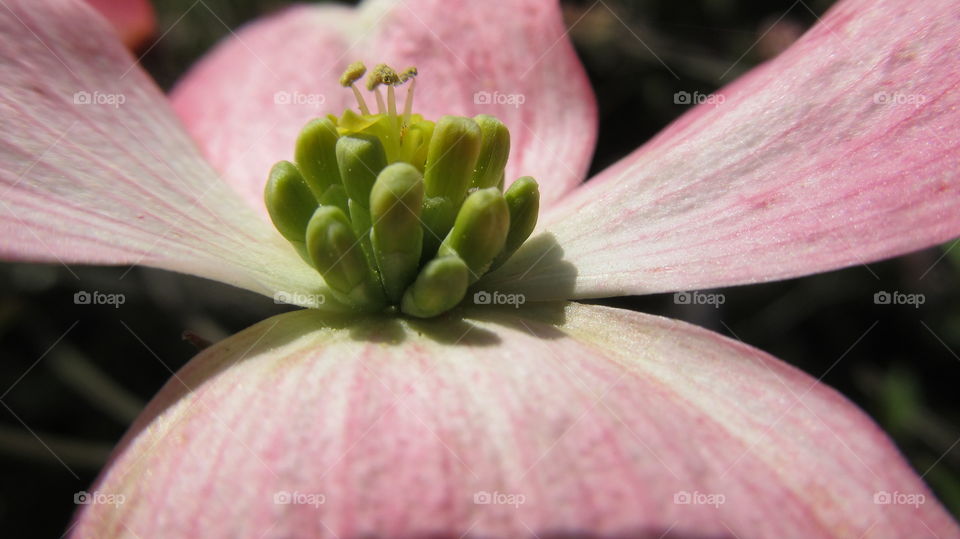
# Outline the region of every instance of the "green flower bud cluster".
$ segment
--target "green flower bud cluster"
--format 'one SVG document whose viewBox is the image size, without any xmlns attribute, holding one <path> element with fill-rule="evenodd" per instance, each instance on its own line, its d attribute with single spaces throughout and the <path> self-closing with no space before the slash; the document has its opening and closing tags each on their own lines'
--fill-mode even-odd
<svg viewBox="0 0 960 539">
<path fill-rule="evenodd" d="M 359 96 L 361 115 L 347 109 L 340 118 L 332 116 L 313 120 L 304 127 L 296 142 L 294 162 L 281 161 L 272 168 L 265 190 L 265 204 L 276 228 L 323 277 L 338 300 L 359 310 L 395 308 L 414 317 L 433 317 L 453 308 L 465 297 L 468 287 L 515 252 L 535 228 L 539 206 L 539 189 L 533 178 L 523 176 L 503 191 L 510 140 L 508 128 L 493 116 L 482 115 L 472 118 L 445 115 L 435 123 L 410 113 L 412 85 L 408 90 L 406 111 L 396 114 L 393 89 L 417 74 L 413 67 L 398 75 L 386 66 L 378 66 L 367 85 L 378 91 L 378 84 L 389 84 L 388 105 L 377 92 L 379 114 L 370 114 L 352 83 L 363 75 L 363 64 L 353 64 L 341 80 Z"/>
</svg>

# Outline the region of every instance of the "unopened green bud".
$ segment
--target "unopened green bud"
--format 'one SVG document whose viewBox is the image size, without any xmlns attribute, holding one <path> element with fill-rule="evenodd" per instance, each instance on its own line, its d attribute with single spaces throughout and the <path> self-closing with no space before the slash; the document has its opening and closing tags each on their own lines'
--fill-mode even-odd
<svg viewBox="0 0 960 539">
<path fill-rule="evenodd" d="M 494 259 L 503 248 L 510 228 L 510 215 L 508 206 L 502 194 L 494 187 L 473 192 L 465 201 L 459 211 L 454 225 L 438 250 L 438 256 L 456 255 L 466 263 L 470 270 L 470 283 L 474 282 L 488 270 Z"/>
<path fill-rule="evenodd" d="M 306 124 L 297 137 L 295 149 L 295 160 L 306 182 L 317 200 L 321 201 L 328 188 L 335 185 L 340 185 L 341 179 L 337 163 L 335 150 L 339 136 L 336 127 L 328 118 L 317 118 Z"/>
<path fill-rule="evenodd" d="M 329 186 L 320 199 L 320 204 L 326 206 L 336 206 L 346 213 L 349 211 L 348 200 L 345 189 L 342 184 L 338 184 Z"/>
<path fill-rule="evenodd" d="M 481 148 L 471 182 L 471 187 L 480 189 L 497 186 L 503 174 L 509 156 L 510 146 L 510 133 L 506 126 L 495 117 L 487 115 L 479 115 L 474 118 L 481 131 Z"/>
<path fill-rule="evenodd" d="M 415 279 L 420 262 L 423 234 L 420 217 L 424 194 L 422 176 L 416 168 L 406 163 L 396 163 L 386 167 L 379 175 L 370 194 L 370 218 L 372 222 L 371 240 L 374 254 L 386 295 L 391 302 L 399 302 L 407 286 Z"/>
<path fill-rule="evenodd" d="M 387 161 L 383 146 L 379 139 L 368 135 L 357 134 L 341 137 L 336 143 L 336 159 L 347 196 L 365 208 L 369 205 L 369 195 L 378 174 L 386 166 Z"/>
<path fill-rule="evenodd" d="M 469 118 L 453 116 L 444 116 L 435 125 L 430 142 L 424 176 L 426 196 L 431 197 L 441 196 L 450 200 L 457 206 L 463 201 L 479 155 L 481 144 L 481 130 L 475 121 Z"/>
<path fill-rule="evenodd" d="M 429 262 L 418 275 L 415 281 L 404 293 L 401 305 L 402 312 L 409 315 L 424 318 L 432 317 L 442 313 L 456 306 L 464 298 L 469 282 L 469 270 L 464 262 L 456 256 L 436 258 Z"/>
<path fill-rule="evenodd" d="M 289 241 L 297 243 L 304 243 L 307 225 L 317 207 L 317 202 L 295 165 L 287 161 L 280 161 L 272 167 L 265 189 L 264 197 L 266 206 L 272 221 L 279 232 Z"/>
<path fill-rule="evenodd" d="M 540 196 L 537 182 L 531 176 L 525 176 L 516 180 L 504 194 L 510 212 L 510 227 L 503 250 L 496 259 L 492 267 L 497 267 L 508 259 L 526 240 L 535 229 L 538 217 Z"/>
<path fill-rule="evenodd" d="M 350 221 L 354 232 L 358 239 L 362 251 L 367 261 L 368 266 L 372 269 L 379 280 L 379 273 L 377 264 L 374 255 L 370 237 L 371 227 L 371 217 L 368 209 L 360 205 L 359 202 L 351 199 L 348 202 Z"/>
<path fill-rule="evenodd" d="M 443 239 L 452 227 L 456 217 L 456 209 L 449 199 L 442 197 L 426 197 L 423 203 L 422 218 L 425 231 L 423 237 L 423 248 L 421 261 L 425 262 L 433 258 Z"/>
<path fill-rule="evenodd" d="M 425 253 L 428 257 L 438 245 L 439 239 L 446 236 L 453 224 L 458 210 L 466 195 L 480 151 L 481 141 L 481 132 L 476 122 L 468 118 L 453 116 L 444 116 L 436 123 L 430 140 L 424 174 L 425 193 L 427 198 L 423 213 L 423 220 L 429 231 L 425 236 Z"/>
<path fill-rule="evenodd" d="M 383 301 L 381 290 L 366 260 L 350 222 L 342 210 L 336 207 L 322 206 L 315 211 L 307 226 L 306 239 L 307 252 L 314 266 L 323 277 L 329 287 L 340 295 L 340 299 L 346 303 L 361 308 L 375 308 L 381 306 Z"/>
</svg>

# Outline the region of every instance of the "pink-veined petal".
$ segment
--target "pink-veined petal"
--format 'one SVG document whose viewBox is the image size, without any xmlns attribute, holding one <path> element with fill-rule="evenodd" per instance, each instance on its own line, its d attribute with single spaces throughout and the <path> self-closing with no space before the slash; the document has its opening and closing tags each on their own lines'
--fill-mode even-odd
<svg viewBox="0 0 960 539">
<path fill-rule="evenodd" d="M 85 0 L 107 19 L 118 33 L 125 44 L 132 49 L 140 45 L 154 33 L 156 21 L 152 5 L 149 0 Z"/>
<path fill-rule="evenodd" d="M 175 109 L 209 158 L 255 207 L 263 209 L 262 184 L 272 163 L 291 158 L 296 134 L 309 119 L 329 113 L 340 114 L 346 107 L 357 108 L 351 92 L 338 85 L 339 76 L 348 64 L 361 59 L 370 67 L 383 61 L 401 69 L 411 65 L 419 67 L 416 89 L 415 111 L 435 120 L 444 114 L 473 115 L 484 113 L 497 115 L 510 129 L 513 143 L 506 173 L 508 184 L 521 175 L 532 175 L 540 182 L 544 204 L 548 205 L 584 180 L 596 137 L 595 100 L 585 74 L 567 37 L 556 0 L 508 0 L 492 6 L 482 2 L 458 2 L 455 6 L 445 0 L 384 0 L 365 3 L 357 10 L 334 6 L 297 6 L 247 26 L 208 55 L 177 85 L 172 95 Z M 402 100 L 406 89 L 396 92 Z M 366 99 L 373 106 L 372 94 Z"/>
<path fill-rule="evenodd" d="M 487 287 L 501 289 L 522 288 L 530 299 L 598 297 L 703 288 L 781 279 L 878 260 L 943 242 L 960 235 L 960 8 L 955 2 L 931 0 L 914 2 L 850 0 L 837 4 L 816 27 L 774 61 L 760 67 L 684 117 L 659 136 L 570 195 L 542 219 L 541 230 L 553 235 L 534 243 L 488 280 Z"/>
<path fill-rule="evenodd" d="M 572 304 L 530 315 L 496 311 L 472 322 L 449 319 L 414 323 L 386 318 L 346 321 L 305 310 L 272 318 L 200 354 L 167 384 L 130 431 L 92 492 L 123 505 L 84 505 L 73 530 L 76 536 L 209 537 L 640 537 L 847 537 L 960 536 L 950 517 L 875 424 L 835 391 L 764 353 L 686 323 L 627 311 Z"/>
<path fill-rule="evenodd" d="M 281 290 L 312 304 L 307 295 L 318 299 L 325 286 L 321 279 L 269 225 L 265 224 L 207 164 L 180 125 L 163 96 L 99 16 L 81 2 L 64 0 L 7 0 L 0 8 L 0 32 L 5 37 L 0 52 L 0 101 L 4 131 L 0 141 L 0 257 L 16 260 L 103 264 L 143 264 L 215 279 L 270 295 Z"/>
</svg>

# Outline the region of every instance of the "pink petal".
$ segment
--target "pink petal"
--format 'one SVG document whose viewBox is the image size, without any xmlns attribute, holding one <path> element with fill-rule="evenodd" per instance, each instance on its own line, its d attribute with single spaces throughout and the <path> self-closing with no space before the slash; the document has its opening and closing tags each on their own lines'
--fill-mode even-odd
<svg viewBox="0 0 960 539">
<path fill-rule="evenodd" d="M 916 2 L 850 0 L 838 4 L 825 19 L 785 53 L 722 91 L 723 104 L 698 106 L 649 143 L 572 194 L 543 219 L 542 231 L 551 233 L 561 249 L 546 253 L 552 243 L 545 240 L 521 253 L 488 282 L 489 288 L 524 288 L 530 299 L 609 296 L 712 287 L 775 280 L 879 260 L 942 242 L 960 235 L 960 17 L 956 2 L 931 0 Z M 575 283 L 570 264 L 576 267 Z"/>
<path fill-rule="evenodd" d="M 154 33 L 156 22 L 153 9 L 149 0 L 85 0 L 106 18 L 120 35 L 123 42 L 130 48 L 135 48 L 140 45 Z"/>
<path fill-rule="evenodd" d="M 7 0 L 0 11 L 0 32 L 5 38 L 0 50 L 0 106 L 5 126 L 0 147 L 0 258 L 69 263 L 142 264 L 216 279 L 259 292 L 320 293 L 324 282 L 274 230 L 259 219 L 204 161 L 171 112 L 163 96 L 98 15 L 82 3 L 65 1 Z"/>
<path fill-rule="evenodd" d="M 356 108 L 352 94 L 338 85 L 339 76 L 348 64 L 360 59 L 370 67 L 384 61 L 401 69 L 412 64 L 419 68 L 416 91 L 416 111 L 435 119 L 444 114 L 474 115 L 481 113 L 495 114 L 510 127 L 513 142 L 512 157 L 507 169 L 508 183 L 520 175 L 534 175 L 541 183 L 544 201 L 548 204 L 584 180 L 596 137 L 595 101 L 583 70 L 567 38 L 557 3 L 550 0 L 508 0 L 493 7 L 481 2 L 451 2 L 447 0 L 367 1 L 359 11 L 331 6 L 295 7 L 246 27 L 206 57 L 178 85 L 172 95 L 175 108 L 210 160 L 257 208 L 262 208 L 262 187 L 269 167 L 278 160 L 291 158 L 296 134 L 309 119 L 329 113 L 339 114 L 347 107 Z M 475 104 L 475 91 L 524 96 L 522 106 Z"/>
<path fill-rule="evenodd" d="M 575 304 L 532 318 L 501 311 L 473 324 L 451 319 L 416 323 L 378 318 L 360 321 L 331 320 L 312 310 L 272 318 L 202 353 L 170 381 L 127 435 L 92 492 L 123 505 L 88 505 L 79 513 L 75 536 L 204 537 L 571 537 L 575 536 L 784 537 L 960 537 L 960 530 L 882 432 L 865 415 L 836 392 L 766 354 L 686 323 L 620 310 Z M 559 328 L 538 319 L 566 319 Z"/>
</svg>

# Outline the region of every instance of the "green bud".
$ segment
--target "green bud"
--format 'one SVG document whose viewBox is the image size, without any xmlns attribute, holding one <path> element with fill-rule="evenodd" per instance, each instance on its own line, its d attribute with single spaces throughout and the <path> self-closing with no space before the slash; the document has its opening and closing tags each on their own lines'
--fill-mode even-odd
<svg viewBox="0 0 960 539">
<path fill-rule="evenodd" d="M 345 189 L 342 184 L 338 184 L 329 186 L 320 199 L 320 204 L 326 206 L 336 206 L 346 213 L 349 212 L 348 200 Z"/>
<path fill-rule="evenodd" d="M 487 115 L 479 115 L 474 118 L 481 131 L 481 148 L 471 182 L 471 187 L 480 189 L 497 186 L 501 178 L 509 156 L 510 146 L 510 133 L 506 126 L 495 117 Z"/>
<path fill-rule="evenodd" d="M 423 203 L 422 218 L 425 231 L 423 235 L 423 246 L 421 262 L 425 262 L 433 258 L 443 239 L 452 227 L 456 217 L 456 209 L 451 201 L 443 197 L 426 197 Z"/>
<path fill-rule="evenodd" d="M 510 212 L 510 227 L 503 250 L 497 257 L 492 267 L 497 267 L 504 262 L 523 244 L 533 231 L 536 225 L 538 217 L 540 196 L 537 182 L 531 176 L 525 176 L 516 180 L 504 194 Z"/>
<path fill-rule="evenodd" d="M 386 295 L 390 301 L 396 303 L 400 301 L 406 288 L 416 277 L 421 255 L 423 235 L 420 217 L 424 194 L 423 178 L 414 166 L 406 163 L 395 163 L 385 168 L 378 177 L 370 194 L 370 216 L 373 228 L 370 235 L 374 254 Z"/>
<path fill-rule="evenodd" d="M 379 139 L 370 135 L 357 134 L 341 137 L 336 143 L 336 158 L 342 180 L 347 196 L 365 208 L 368 206 L 370 192 L 379 172 L 386 166 L 387 161 L 383 146 Z"/>
<path fill-rule="evenodd" d="M 322 201 L 322 197 L 329 187 L 341 184 L 341 177 L 338 169 L 335 150 L 339 136 L 335 126 L 328 118 L 318 118 L 309 122 L 301 131 L 296 141 L 295 152 L 295 160 L 303 175 L 304 179 L 318 201 Z"/>
<path fill-rule="evenodd" d="M 315 211 L 307 226 L 306 239 L 307 252 L 314 266 L 318 270 L 332 290 L 339 293 L 341 301 L 360 308 L 372 308 L 381 306 L 383 301 L 381 290 L 364 256 L 350 222 L 342 210 L 336 207 L 322 206 Z"/>
<path fill-rule="evenodd" d="M 359 242 L 362 251 L 366 259 L 367 263 L 379 280 L 379 272 L 374 255 L 370 237 L 371 225 L 371 218 L 369 210 L 360 205 L 359 202 L 351 199 L 348 203 L 351 226 Z"/>
<path fill-rule="evenodd" d="M 476 165 L 481 146 L 481 130 L 475 121 L 469 118 L 453 116 L 444 116 L 436 124 L 430 142 L 424 176 L 425 190 L 426 196 L 448 198 L 457 208 L 464 198 Z"/>
<path fill-rule="evenodd" d="M 288 240 L 295 243 L 304 243 L 307 225 L 317 207 L 317 202 L 295 165 L 287 161 L 281 161 L 272 166 L 264 193 L 265 204 L 272 221 L 279 232 Z"/>
<path fill-rule="evenodd" d="M 464 261 L 470 270 L 470 283 L 474 282 L 488 270 L 493 260 L 503 248 L 510 228 L 510 212 L 503 195 L 495 187 L 474 191 L 466 200 L 457 215 L 455 223 L 438 250 L 438 256 L 456 255 Z"/>
<path fill-rule="evenodd" d="M 415 281 L 404 294 L 401 305 L 402 312 L 409 315 L 424 318 L 432 317 L 442 313 L 456 306 L 465 296 L 469 280 L 469 270 L 464 262 L 456 256 L 436 258 L 429 262 L 418 275 Z"/>
</svg>

